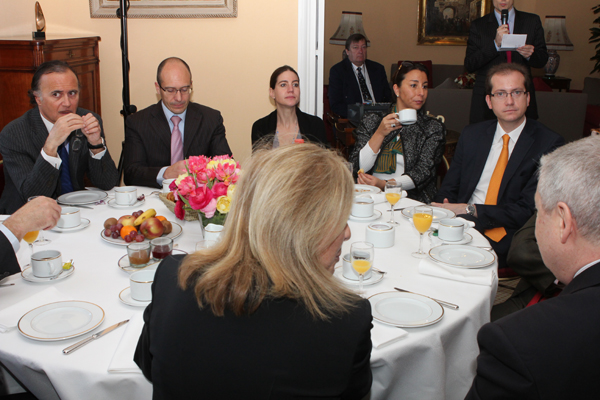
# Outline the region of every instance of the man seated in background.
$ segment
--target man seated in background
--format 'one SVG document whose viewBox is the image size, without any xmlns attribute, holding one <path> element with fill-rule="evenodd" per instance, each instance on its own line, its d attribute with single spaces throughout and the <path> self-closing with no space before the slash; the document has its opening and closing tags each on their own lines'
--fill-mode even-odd
<svg viewBox="0 0 600 400">
<path fill-rule="evenodd" d="M 359 103 L 370 103 L 391 102 L 391 90 L 384 67 L 378 63 L 367 59 L 367 43 L 364 35 L 358 33 L 352 35 L 346 40 L 345 51 L 347 57 L 330 68 L 328 95 L 331 110 L 342 117 L 347 117 L 348 105 Z"/>
<path fill-rule="evenodd" d="M 477 373 L 466 399 L 594 399 L 600 392 L 600 365 L 598 361 L 600 353 L 600 314 L 597 309 L 600 302 L 600 183 L 600 138 L 590 137 L 568 144 L 541 158 L 539 181 L 535 198 L 537 217 L 535 234 L 544 263 L 557 278 L 567 285 L 559 295 L 483 326 L 478 335 L 480 351 L 477 361 Z"/>
<path fill-rule="evenodd" d="M 84 177 L 86 173 L 93 185 L 108 191 L 117 183 L 118 172 L 106 146 L 102 124 L 100 116 L 90 111 L 78 107 L 80 96 L 80 85 L 76 74 L 69 65 L 61 61 L 50 61 L 40 65 L 33 76 L 29 94 L 31 104 L 36 105 L 22 116 L 8 124 L 0 134 L 0 152 L 4 159 L 5 177 L 6 181 L 4 190 L 0 199 L 0 213 L 10 214 L 26 203 L 29 197 L 40 195 L 55 198 L 60 195 L 85 188 Z"/>
<path fill-rule="evenodd" d="M 192 82 L 191 71 L 186 62 L 173 56 L 162 61 L 158 67 L 155 88 L 162 100 L 128 117 L 125 137 L 124 174 L 124 184 L 154 187 L 161 187 L 164 179 L 175 178 L 185 171 L 184 160 L 190 156 L 204 155 L 209 157 L 232 154 L 226 139 L 222 116 L 219 111 L 190 101 L 192 92 Z"/>
<path fill-rule="evenodd" d="M 529 101 L 529 90 L 531 84 L 527 70 L 523 65 L 506 63 L 491 67 L 486 80 L 487 104 L 498 118 L 465 127 L 460 137 L 451 166 L 432 204 L 444 208 L 475 222 L 478 230 L 486 235 L 498 256 L 499 269 L 505 268 L 507 255 L 514 233 L 524 225 L 534 212 L 534 195 L 537 184 L 537 163 L 541 156 L 564 144 L 563 138 L 540 123 L 525 116 Z"/>
</svg>

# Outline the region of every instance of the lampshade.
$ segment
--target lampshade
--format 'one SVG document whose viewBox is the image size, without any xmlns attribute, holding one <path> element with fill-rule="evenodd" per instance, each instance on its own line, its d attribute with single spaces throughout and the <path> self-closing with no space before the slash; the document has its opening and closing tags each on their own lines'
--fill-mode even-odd
<svg viewBox="0 0 600 400">
<path fill-rule="evenodd" d="M 566 28 L 566 16 L 546 16 L 544 27 L 546 42 L 546 46 L 548 50 L 574 50 L 574 47 L 568 36 Z"/>
<path fill-rule="evenodd" d="M 348 37 L 356 33 L 359 33 L 365 36 L 367 42 L 367 46 L 370 46 L 370 42 L 364 30 L 362 20 L 362 13 L 360 12 L 343 11 L 342 16 L 339 27 L 332 37 L 330 38 L 329 43 L 332 44 L 344 45 Z"/>
</svg>

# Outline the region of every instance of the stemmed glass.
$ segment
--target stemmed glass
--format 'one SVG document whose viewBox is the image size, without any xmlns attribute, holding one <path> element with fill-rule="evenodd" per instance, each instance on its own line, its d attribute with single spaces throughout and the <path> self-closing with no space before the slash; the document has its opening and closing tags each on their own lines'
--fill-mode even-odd
<svg viewBox="0 0 600 400">
<path fill-rule="evenodd" d="M 433 211 L 431 207 L 423 206 L 415 206 L 412 215 L 414 225 L 420 235 L 420 243 L 418 252 L 413 252 L 411 256 L 418 258 L 423 258 L 427 257 L 427 253 L 424 253 L 422 249 L 423 236 L 425 232 L 427 232 L 431 225 L 433 218 Z"/>
<path fill-rule="evenodd" d="M 33 255 L 34 251 L 33 250 L 33 244 L 36 240 L 38 237 L 38 235 L 39 231 L 30 231 L 24 235 L 23 240 L 27 242 L 29 245 L 31 251 L 31 255 Z"/>
<path fill-rule="evenodd" d="M 44 238 L 43 233 L 41 230 L 37 231 L 33 240 L 35 240 L 35 243 L 39 245 L 45 245 L 51 243 L 51 239 Z M 27 201 L 31 201 L 40 196 L 31 196 L 33 197 L 29 197 Z M 32 234 L 32 232 L 31 232 L 26 235 L 27 236 Z M 33 247 L 31 244 L 31 248 L 33 252 Z M 37 234 L 39 231 L 39 237 L 38 234 Z M 34 239 L 37 237 L 37 240 Z M 28 241 L 25 239 L 24 239 L 24 240 Z"/>
<path fill-rule="evenodd" d="M 359 289 L 358 293 L 361 295 L 364 294 L 363 290 L 363 286 L 364 274 L 368 272 L 371 269 L 374 257 L 374 247 L 372 243 L 366 242 L 356 242 L 351 245 L 350 255 L 352 267 L 359 275 Z"/>
<path fill-rule="evenodd" d="M 387 181 L 385 185 L 385 195 L 386 199 L 390 204 L 391 208 L 390 213 L 391 211 L 391 217 L 388 223 L 395 224 L 399 224 L 394 219 L 394 207 L 397 202 L 401 199 L 402 193 L 402 185 L 400 182 L 392 181 Z"/>
</svg>

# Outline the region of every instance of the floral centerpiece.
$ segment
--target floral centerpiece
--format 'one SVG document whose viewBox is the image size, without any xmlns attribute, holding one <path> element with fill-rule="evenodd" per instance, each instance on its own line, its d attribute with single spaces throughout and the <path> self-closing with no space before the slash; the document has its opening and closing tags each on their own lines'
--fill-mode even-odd
<svg viewBox="0 0 600 400">
<path fill-rule="evenodd" d="M 475 73 L 464 73 L 456 78 L 454 81 L 459 87 L 460 88 L 473 88 L 475 81 Z"/>
<path fill-rule="evenodd" d="M 230 156 L 223 155 L 211 158 L 203 156 L 193 156 L 185 161 L 186 171 L 170 184 L 169 188 L 174 195 L 176 201 L 174 211 L 177 219 L 184 219 L 186 211 L 196 210 L 202 217 L 202 223 L 205 228 L 208 223 L 223 225 L 230 208 L 232 198 L 240 172 L 240 165 Z"/>
</svg>

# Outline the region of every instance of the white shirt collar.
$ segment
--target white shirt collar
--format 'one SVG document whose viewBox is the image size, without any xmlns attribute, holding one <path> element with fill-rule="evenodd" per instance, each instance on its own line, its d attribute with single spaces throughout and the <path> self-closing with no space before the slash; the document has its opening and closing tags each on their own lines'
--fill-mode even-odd
<svg viewBox="0 0 600 400">
<path fill-rule="evenodd" d="M 176 114 L 174 113 L 166 107 L 163 101 L 161 101 L 161 105 L 166 117 L 167 117 L 168 122 L 171 123 L 171 118 L 175 115 L 179 116 L 182 120 L 183 122 L 185 121 L 185 117 L 187 112 L 187 108 L 180 114 Z"/>
<path fill-rule="evenodd" d="M 50 132 L 52 129 L 54 125 L 55 124 L 51 122 L 45 118 L 39 109 L 38 110 L 39 112 L 43 122 L 46 127 L 48 132 Z"/>
<path fill-rule="evenodd" d="M 502 139 L 504 134 L 509 134 L 510 140 L 513 144 L 517 142 L 526 124 L 527 118 L 524 118 L 524 122 L 511 132 L 505 132 L 498 121 L 493 143 L 504 141 Z"/>
<path fill-rule="evenodd" d="M 577 271 L 573 277 L 573 279 L 586 270 L 597 263 L 600 262 L 600 258 L 599 260 L 595 260 L 584 266 Z"/>
</svg>

